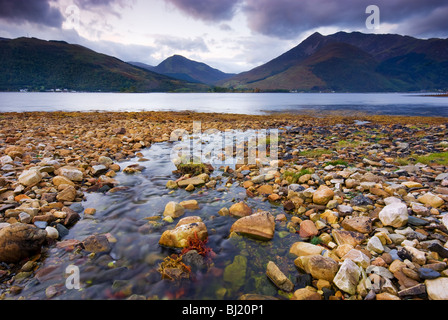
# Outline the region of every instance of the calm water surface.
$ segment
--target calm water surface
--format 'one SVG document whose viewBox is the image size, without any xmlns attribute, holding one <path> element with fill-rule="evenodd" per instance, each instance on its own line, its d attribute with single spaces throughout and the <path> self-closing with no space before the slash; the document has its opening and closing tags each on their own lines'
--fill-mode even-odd
<svg viewBox="0 0 448 320">
<path fill-rule="evenodd" d="M 263 93 L 259 94 L 219 93 L 157 93 L 135 94 L 113 93 L 0 93 L 0 112 L 49 111 L 90 111 L 94 110 L 109 111 L 180 111 L 187 110 L 201 112 L 235 113 L 240 114 L 263 114 L 269 112 L 298 112 L 309 109 L 321 111 L 335 111 L 339 110 L 358 111 L 368 113 L 390 115 L 434 116 L 443 116 L 448 117 L 448 98 L 436 97 L 426 97 L 416 94 L 388 93 L 352 93 L 348 94 L 342 93 Z"/>
</svg>

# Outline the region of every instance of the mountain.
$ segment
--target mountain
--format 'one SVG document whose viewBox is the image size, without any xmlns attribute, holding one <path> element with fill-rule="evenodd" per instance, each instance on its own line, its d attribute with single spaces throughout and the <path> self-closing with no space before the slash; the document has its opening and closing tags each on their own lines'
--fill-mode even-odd
<svg viewBox="0 0 448 320">
<path fill-rule="evenodd" d="M 371 34 L 338 32 L 332 35 L 324 36 L 319 33 L 315 33 L 287 52 L 263 65 L 218 83 L 221 86 L 238 89 L 256 89 L 268 91 L 281 90 L 357 92 L 412 91 L 444 89 L 448 88 L 448 39 L 432 39 L 424 40 L 406 36 L 387 34 Z"/>
<path fill-rule="evenodd" d="M 113 57 L 101 54 L 79 45 L 69 44 L 63 41 L 47 41 L 34 38 L 18 38 L 0 40 L 0 91 L 25 89 L 41 91 L 60 88 L 79 91 L 136 92 L 171 91 L 208 91 L 208 86 L 187 82 L 172 78 L 131 65 Z"/>
<path fill-rule="evenodd" d="M 127 62 L 127 63 L 137 67 L 145 69 L 150 71 L 154 71 L 155 66 L 152 66 L 144 63 L 131 61 L 129 62 Z"/>
<path fill-rule="evenodd" d="M 180 55 L 174 55 L 162 61 L 157 67 L 152 67 L 147 65 L 143 67 L 149 70 L 174 78 L 195 83 L 202 83 L 212 85 L 218 82 L 230 78 L 236 74 L 231 74 L 225 73 L 217 69 L 211 67 L 206 64 L 188 59 Z M 131 62 L 135 65 L 140 66 L 145 64 Z"/>
</svg>

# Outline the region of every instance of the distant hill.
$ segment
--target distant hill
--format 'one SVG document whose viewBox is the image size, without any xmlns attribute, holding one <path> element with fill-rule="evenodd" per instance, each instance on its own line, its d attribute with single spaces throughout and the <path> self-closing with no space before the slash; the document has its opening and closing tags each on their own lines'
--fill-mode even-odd
<svg viewBox="0 0 448 320">
<path fill-rule="evenodd" d="M 34 38 L 19 38 L 15 39 L 1 39 L 0 44 L 0 91 L 6 91 L 24 89 L 43 91 L 59 88 L 80 91 L 133 92 L 173 91 L 208 91 L 208 86 L 195 83 L 190 83 L 172 78 L 131 65 L 113 57 L 101 54 L 79 45 L 69 44 L 63 41 L 47 41 Z"/>
<path fill-rule="evenodd" d="M 236 74 L 231 74 L 225 73 L 217 69 L 211 67 L 206 64 L 188 59 L 180 55 L 174 55 L 162 61 L 158 66 L 154 67 L 140 63 L 130 62 L 131 64 L 168 76 L 178 79 L 190 82 L 201 83 L 212 85 L 218 82 L 230 78 Z"/>
<path fill-rule="evenodd" d="M 152 66 L 144 63 L 138 62 L 131 61 L 127 62 L 127 63 L 137 67 L 145 69 L 150 71 L 154 71 L 155 66 Z"/>
<path fill-rule="evenodd" d="M 316 32 L 294 48 L 265 64 L 218 83 L 220 85 L 228 88 L 243 89 L 256 89 L 268 91 L 281 90 L 316 91 L 361 92 L 410 91 L 448 89 L 448 39 L 432 39 L 424 40 L 406 36 L 387 34 L 383 35 L 355 32 L 349 33 L 339 32 L 332 35 L 324 36 Z"/>
</svg>

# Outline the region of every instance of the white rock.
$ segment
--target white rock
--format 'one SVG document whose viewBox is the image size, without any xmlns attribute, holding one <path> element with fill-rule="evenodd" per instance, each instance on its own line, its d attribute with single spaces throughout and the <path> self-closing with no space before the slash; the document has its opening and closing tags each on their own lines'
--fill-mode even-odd
<svg viewBox="0 0 448 320">
<path fill-rule="evenodd" d="M 393 279 L 394 277 L 394 276 L 387 268 L 373 265 L 370 265 L 370 266 L 365 269 L 367 270 L 365 270 L 367 274 L 376 274 L 386 279 Z"/>
<path fill-rule="evenodd" d="M 261 183 L 265 181 L 265 175 L 258 175 L 260 176 L 256 176 L 251 179 L 252 182 L 255 183 Z"/>
<path fill-rule="evenodd" d="M 309 198 L 313 197 L 313 193 L 314 194 L 316 190 L 310 187 L 303 191 L 303 195 L 308 198 Z"/>
<path fill-rule="evenodd" d="M 47 233 L 47 238 L 53 239 L 57 239 L 59 236 L 59 234 L 56 228 L 48 226 L 45 229 L 45 230 Z"/>
<path fill-rule="evenodd" d="M 388 205 L 394 203 L 402 203 L 402 202 L 399 198 L 393 197 L 388 197 L 384 199 L 385 204 Z"/>
<path fill-rule="evenodd" d="M 446 179 L 448 179 L 448 173 L 442 173 L 438 175 L 435 179 L 436 181 L 440 181 Z"/>
<path fill-rule="evenodd" d="M 18 179 L 19 183 L 26 186 L 31 186 L 31 185 L 39 183 L 42 179 L 42 176 L 40 172 L 36 170 L 30 169 L 31 170 L 26 170 L 22 172 Z"/>
<path fill-rule="evenodd" d="M 31 222 L 32 218 L 28 213 L 24 212 L 20 212 L 19 214 L 19 218 L 20 222 L 25 223 L 27 224 Z"/>
<path fill-rule="evenodd" d="M 397 228 L 399 228 L 407 224 L 408 218 L 408 212 L 406 204 L 399 202 L 401 203 L 392 203 L 387 205 L 383 208 L 379 214 L 379 218 L 384 226 L 391 226 Z"/>
<path fill-rule="evenodd" d="M 409 246 L 404 246 L 405 249 L 410 253 L 412 257 L 412 261 L 417 263 L 420 265 L 424 265 L 426 262 L 426 257 L 425 252 L 419 250 L 413 247 Z"/>
<path fill-rule="evenodd" d="M 364 268 L 367 268 L 370 264 L 370 258 L 365 254 L 361 251 L 356 249 L 352 249 L 346 253 L 341 259 L 342 260 L 350 259 L 351 260 L 360 266 Z"/>
<path fill-rule="evenodd" d="M 380 239 L 376 236 L 374 236 L 370 238 L 367 244 L 367 250 L 377 253 L 381 254 L 384 250 L 384 248 L 382 244 Z"/>
<path fill-rule="evenodd" d="M 448 214 L 444 214 L 442 220 L 442 222 L 447 229 L 448 227 Z"/>
<path fill-rule="evenodd" d="M 426 289 L 428 295 L 431 300 L 448 300 L 448 278 L 444 277 L 440 277 L 432 280 L 425 280 Z"/>
<path fill-rule="evenodd" d="M 67 178 L 72 181 L 82 181 L 83 179 L 83 173 L 75 167 L 67 166 L 59 169 L 59 175 L 61 175 Z"/>
<path fill-rule="evenodd" d="M 356 293 L 356 289 L 358 284 L 360 280 L 361 272 L 360 268 L 350 259 L 346 259 L 341 266 L 338 272 L 334 278 L 333 281 L 336 286 L 343 291 L 353 295 Z"/>
<path fill-rule="evenodd" d="M 13 163 L 13 159 L 8 155 L 6 155 L 1 157 L 0 156 L 0 161 L 1 165 L 10 164 L 8 163 Z"/>
</svg>

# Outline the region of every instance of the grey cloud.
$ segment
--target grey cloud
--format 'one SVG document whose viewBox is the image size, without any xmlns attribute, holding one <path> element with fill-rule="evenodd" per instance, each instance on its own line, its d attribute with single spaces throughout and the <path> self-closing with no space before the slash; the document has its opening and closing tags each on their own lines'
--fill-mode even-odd
<svg viewBox="0 0 448 320">
<path fill-rule="evenodd" d="M 61 27 L 64 18 L 59 10 L 49 5 L 50 0 L 0 0 L 0 19 L 6 20 L 12 22 L 21 24 L 22 23 L 27 22 L 45 25 L 51 27 Z"/>
<path fill-rule="evenodd" d="M 431 18 L 435 12 L 448 8 L 448 2 L 444 0 L 396 0 L 392 1 L 384 0 L 369 1 L 355 0 L 340 0 L 336 1 L 320 0 L 245 0 L 243 8 L 248 20 L 249 27 L 254 31 L 262 34 L 286 39 L 295 37 L 303 32 L 321 27 L 329 27 L 350 28 L 361 31 L 365 29 L 365 21 L 368 16 L 365 12 L 368 5 L 373 4 L 378 6 L 381 14 L 380 18 L 383 23 L 399 24 L 399 31 L 412 31 L 416 36 L 423 32 L 427 33 L 444 31 L 447 35 L 446 20 L 440 14 L 436 15 L 439 19 Z"/>
<path fill-rule="evenodd" d="M 231 20 L 235 12 L 237 6 L 242 0 L 164 0 L 168 3 L 170 3 L 182 11 L 195 18 L 207 21 L 220 21 Z"/>
<path fill-rule="evenodd" d="M 78 6 L 82 10 L 92 11 L 92 12 L 96 11 L 101 10 L 100 12 L 105 12 L 111 13 L 119 17 L 120 17 L 120 13 L 116 9 L 117 6 L 121 8 L 130 7 L 134 4 L 135 0 L 125 1 L 127 0 L 74 0 L 74 4 Z"/>
<path fill-rule="evenodd" d="M 208 52 L 209 50 L 203 38 L 197 37 L 192 39 L 190 38 L 184 38 L 172 36 L 158 36 L 155 42 L 155 46 L 164 46 L 176 50 L 181 51 L 179 50 L 186 51 L 195 51 Z"/>
</svg>

